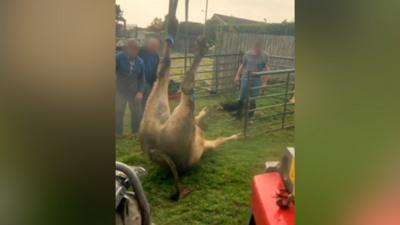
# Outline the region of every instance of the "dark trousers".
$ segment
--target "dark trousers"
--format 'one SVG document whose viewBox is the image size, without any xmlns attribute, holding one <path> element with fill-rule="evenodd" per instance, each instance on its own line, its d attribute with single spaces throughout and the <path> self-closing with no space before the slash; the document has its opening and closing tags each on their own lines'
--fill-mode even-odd
<svg viewBox="0 0 400 225">
<path fill-rule="evenodd" d="M 239 100 L 238 103 L 238 107 L 236 117 L 239 119 L 243 118 L 242 117 L 243 112 L 246 106 L 245 107 L 245 102 L 241 100 Z M 250 101 L 249 109 L 253 111 L 250 111 L 249 114 L 249 118 L 253 117 L 254 113 L 254 109 L 256 108 L 256 102 L 254 101 Z"/>
<path fill-rule="evenodd" d="M 127 104 L 129 105 L 130 113 L 131 125 L 130 123 L 132 133 L 138 133 L 140 125 L 140 123 L 142 115 L 142 103 L 140 102 L 135 102 L 134 99 L 136 92 L 132 94 L 128 93 L 126 93 L 123 91 L 117 91 L 116 98 L 116 133 L 117 135 L 121 135 L 123 134 L 124 122 L 124 118 L 126 106 Z"/>
</svg>

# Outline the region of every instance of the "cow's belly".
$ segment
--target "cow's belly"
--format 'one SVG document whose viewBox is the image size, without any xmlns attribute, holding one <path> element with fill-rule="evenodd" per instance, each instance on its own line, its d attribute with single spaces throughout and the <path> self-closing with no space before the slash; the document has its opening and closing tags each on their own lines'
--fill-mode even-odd
<svg viewBox="0 0 400 225">
<path fill-rule="evenodd" d="M 161 131 L 160 136 L 158 148 L 159 150 L 168 155 L 175 164 L 179 172 L 183 172 L 190 168 L 190 164 L 192 152 L 192 148 L 194 140 L 194 133 L 195 127 L 188 124 L 188 126 L 183 129 L 177 129 L 177 127 L 171 126 L 167 127 Z"/>
</svg>

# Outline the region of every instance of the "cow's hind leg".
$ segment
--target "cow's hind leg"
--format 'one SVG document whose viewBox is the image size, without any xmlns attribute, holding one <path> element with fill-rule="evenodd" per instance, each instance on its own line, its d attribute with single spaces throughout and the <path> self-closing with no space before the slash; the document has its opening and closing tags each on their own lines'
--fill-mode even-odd
<svg viewBox="0 0 400 225">
<path fill-rule="evenodd" d="M 204 143 L 204 149 L 205 151 L 212 150 L 216 148 L 222 144 L 228 141 L 233 140 L 238 140 L 240 138 L 240 134 L 236 134 L 228 137 L 218 137 L 217 139 L 213 140 L 205 140 Z"/>
<path fill-rule="evenodd" d="M 172 159 L 166 154 L 162 152 L 155 149 L 150 150 L 150 151 L 153 156 L 157 156 L 159 158 L 167 164 L 174 178 L 174 182 L 176 191 L 170 198 L 175 201 L 177 201 L 181 198 L 183 198 L 186 194 L 190 193 L 187 190 L 183 189 L 181 184 L 180 181 L 178 171 L 176 166 Z"/>
<path fill-rule="evenodd" d="M 201 122 L 202 124 L 202 122 L 204 118 L 207 114 L 208 112 L 208 108 L 206 107 L 204 107 L 198 114 L 195 118 L 195 121 L 198 126 Z"/>
</svg>

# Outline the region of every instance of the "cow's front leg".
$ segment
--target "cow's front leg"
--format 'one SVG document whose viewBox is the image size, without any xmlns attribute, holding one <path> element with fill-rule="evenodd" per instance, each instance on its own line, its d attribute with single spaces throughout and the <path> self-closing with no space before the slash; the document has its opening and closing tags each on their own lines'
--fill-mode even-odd
<svg viewBox="0 0 400 225">
<path fill-rule="evenodd" d="M 158 126 L 168 120 L 170 115 L 170 111 L 168 97 L 168 92 L 169 74 L 171 63 L 170 54 L 173 44 L 176 33 L 177 32 L 178 22 L 176 18 L 176 14 L 177 0 L 170 0 L 169 4 L 168 25 L 168 31 L 167 29 L 168 36 L 165 41 L 163 52 L 161 56 L 160 64 L 157 71 L 157 79 L 153 88 L 147 100 L 146 106 L 144 112 L 141 128 L 142 127 L 144 128 L 140 133 L 151 130 L 154 134 L 154 126 Z"/>
<path fill-rule="evenodd" d="M 182 82 L 181 89 L 182 93 L 179 105 L 175 109 L 170 118 L 174 118 L 173 120 L 179 121 L 180 126 L 174 125 L 175 128 L 179 127 L 183 129 L 186 127 L 188 123 L 194 123 L 194 101 L 193 97 L 194 89 L 193 91 L 194 85 L 195 73 L 201 62 L 202 58 L 207 50 L 207 47 L 205 38 L 199 38 L 197 41 L 197 50 L 194 57 L 193 61 L 189 69 L 185 74 L 184 79 Z M 186 130 L 181 130 L 177 129 L 179 133 L 179 131 L 186 132 Z M 185 120 L 181 118 L 188 118 Z"/>
<path fill-rule="evenodd" d="M 192 95 L 193 93 L 194 84 L 195 76 L 196 71 L 199 66 L 203 56 L 204 56 L 208 49 L 207 46 L 206 38 L 204 37 L 199 37 L 197 40 L 197 47 L 195 55 L 192 63 L 189 69 L 186 73 L 184 79 L 182 83 L 182 88 L 181 86 L 182 92 L 186 95 Z"/>
<path fill-rule="evenodd" d="M 205 140 L 204 143 L 204 149 L 205 151 L 212 150 L 216 148 L 222 144 L 228 141 L 233 140 L 238 140 L 240 138 L 241 134 L 240 133 L 227 137 L 218 137 L 217 139 L 213 140 Z"/>
</svg>

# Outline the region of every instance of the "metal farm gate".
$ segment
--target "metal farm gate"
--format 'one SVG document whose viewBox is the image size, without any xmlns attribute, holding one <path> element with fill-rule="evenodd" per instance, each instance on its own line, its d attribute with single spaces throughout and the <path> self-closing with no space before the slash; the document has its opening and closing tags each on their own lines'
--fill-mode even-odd
<svg viewBox="0 0 400 225">
<path fill-rule="evenodd" d="M 267 82 L 260 86 L 256 87 L 248 87 L 249 93 L 257 90 L 258 95 L 248 94 L 247 97 L 244 111 L 243 126 L 243 132 L 245 136 L 254 131 L 260 131 L 261 128 L 266 132 L 273 131 L 279 129 L 293 127 L 294 105 L 288 102 L 294 95 L 294 58 L 290 57 L 274 56 L 269 55 L 268 63 L 270 70 L 267 72 L 255 73 L 248 76 L 251 79 L 259 77 L 268 77 Z M 214 54 L 206 55 L 203 59 L 196 74 L 195 89 L 195 94 L 196 98 L 200 98 L 216 96 L 232 95 L 239 96 L 238 88 L 234 81 L 234 77 L 242 59 L 243 53 L 235 53 L 233 54 Z M 193 60 L 193 56 L 183 57 L 185 56 L 173 56 L 171 59 L 172 64 L 170 72 L 170 97 L 175 98 L 185 72 Z M 250 105 L 250 101 L 256 101 L 256 107 L 251 109 Z M 253 113 L 255 115 L 250 118 Z"/>
<path fill-rule="evenodd" d="M 294 92 L 295 84 L 294 79 L 295 69 L 283 69 L 281 70 L 272 70 L 265 72 L 252 73 L 248 75 L 247 90 L 248 92 L 246 97 L 243 123 L 243 133 L 246 137 L 249 133 L 249 125 L 253 123 L 255 127 L 260 127 L 259 125 L 260 121 L 264 121 L 261 129 L 266 129 L 266 131 L 273 131 L 281 129 L 294 127 L 294 104 L 289 101 L 294 97 L 295 91 Z M 252 79 L 259 79 L 263 80 L 267 76 L 267 82 L 259 86 L 250 87 Z M 251 107 L 251 101 L 256 103 L 255 107 Z M 254 115 L 251 118 L 250 115 Z"/>
</svg>

